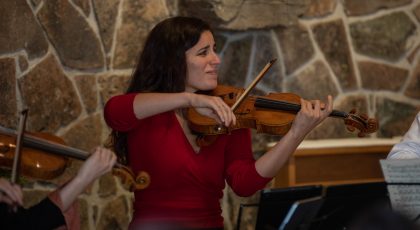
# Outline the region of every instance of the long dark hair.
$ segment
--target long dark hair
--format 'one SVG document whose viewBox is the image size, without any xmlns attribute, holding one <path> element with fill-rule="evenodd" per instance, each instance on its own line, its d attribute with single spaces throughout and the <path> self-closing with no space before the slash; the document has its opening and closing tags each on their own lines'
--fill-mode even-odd
<svg viewBox="0 0 420 230">
<path fill-rule="evenodd" d="M 183 92 L 185 88 L 187 70 L 187 66 L 185 52 L 199 42 L 201 34 L 205 31 L 212 31 L 208 23 L 198 18 L 177 16 L 163 20 L 154 27 L 149 34 L 144 45 L 143 50 L 138 58 L 138 62 L 134 71 L 128 88 L 126 93 L 141 92 L 155 92 L 168 93 Z M 118 156 L 120 162 L 125 164 L 128 163 L 127 152 L 127 134 L 113 130 L 111 134 L 111 144 Z"/>
</svg>

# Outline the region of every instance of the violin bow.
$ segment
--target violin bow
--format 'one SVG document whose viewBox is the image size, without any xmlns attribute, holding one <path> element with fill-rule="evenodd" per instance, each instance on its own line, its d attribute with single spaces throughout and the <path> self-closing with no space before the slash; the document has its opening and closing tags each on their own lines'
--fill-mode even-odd
<svg viewBox="0 0 420 230">
<path fill-rule="evenodd" d="M 11 177 L 11 181 L 13 184 L 16 183 L 18 170 L 19 170 L 20 160 L 22 145 L 23 135 L 25 130 L 26 120 L 28 112 L 28 109 L 25 109 L 21 111 L 20 116 L 17 134 L 15 153 L 13 160 L 12 170 Z"/>
<path fill-rule="evenodd" d="M 277 59 L 276 58 L 271 60 L 264 66 L 264 67 L 250 85 L 245 89 L 244 94 L 243 92 L 237 101 L 236 99 L 236 101 L 232 107 L 231 106 L 232 111 L 235 111 L 237 108 L 248 95 L 250 92 L 262 78 L 271 67 Z"/>
</svg>

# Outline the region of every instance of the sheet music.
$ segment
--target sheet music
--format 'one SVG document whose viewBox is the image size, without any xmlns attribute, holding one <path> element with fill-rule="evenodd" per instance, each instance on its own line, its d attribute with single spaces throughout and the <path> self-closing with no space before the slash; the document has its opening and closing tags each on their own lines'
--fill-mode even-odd
<svg viewBox="0 0 420 230">
<path fill-rule="evenodd" d="M 389 185 L 387 186 L 393 210 L 395 210 L 404 214 L 409 218 L 412 219 L 416 218 L 420 213 L 420 185 Z"/>
<path fill-rule="evenodd" d="M 417 217 L 420 213 L 420 159 L 392 159 L 390 160 L 380 160 L 381 167 L 385 178 L 385 181 L 391 185 L 387 186 L 392 207 L 395 210 L 406 214 L 409 218 L 413 219 Z M 407 183 L 407 185 L 403 184 L 399 185 L 398 184 L 392 185 L 392 183 Z"/>
<path fill-rule="evenodd" d="M 380 162 L 385 179 L 386 183 L 420 183 L 420 159 L 391 159 L 389 160 L 380 160 Z"/>
</svg>

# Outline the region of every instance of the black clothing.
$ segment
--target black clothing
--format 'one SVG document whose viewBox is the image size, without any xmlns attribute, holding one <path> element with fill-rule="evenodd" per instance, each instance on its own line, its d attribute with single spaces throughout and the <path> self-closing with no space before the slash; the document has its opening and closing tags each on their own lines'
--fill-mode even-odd
<svg viewBox="0 0 420 230">
<path fill-rule="evenodd" d="M 39 203 L 27 209 L 20 207 L 18 208 L 17 212 L 13 212 L 10 208 L 10 206 L 4 203 L 0 203 L 0 228 L 9 230 L 18 229 L 34 229 L 45 230 L 54 229 L 65 224 L 65 220 L 63 215 L 61 211 L 49 198 L 46 198 Z"/>
</svg>

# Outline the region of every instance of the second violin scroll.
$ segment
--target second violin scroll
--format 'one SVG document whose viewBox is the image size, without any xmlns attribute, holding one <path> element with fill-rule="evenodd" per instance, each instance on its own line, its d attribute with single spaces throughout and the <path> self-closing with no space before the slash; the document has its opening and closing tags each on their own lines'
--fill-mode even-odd
<svg viewBox="0 0 420 230">
<path fill-rule="evenodd" d="M 290 93 L 271 93 L 265 96 L 247 96 L 243 102 L 233 111 L 236 116 L 237 122 L 235 126 L 225 127 L 219 124 L 213 119 L 200 114 L 193 108 L 190 108 L 187 113 L 187 117 L 190 129 L 195 133 L 201 136 L 216 135 L 228 133 L 233 130 L 243 128 L 247 128 L 256 129 L 258 133 L 263 133 L 275 135 L 285 135 L 291 127 L 292 123 L 295 118 L 296 114 L 300 109 L 300 96 Z M 343 119 L 346 126 L 349 131 L 359 130 L 358 136 L 362 137 L 367 134 L 375 132 L 378 128 L 378 124 L 377 119 L 369 118 L 365 115 L 360 115 L 356 114 L 354 109 L 349 113 L 333 110 L 330 116 Z M 231 107 L 245 90 L 243 89 L 229 86 L 219 85 L 216 89 L 211 92 L 211 95 L 220 97 Z"/>
</svg>

